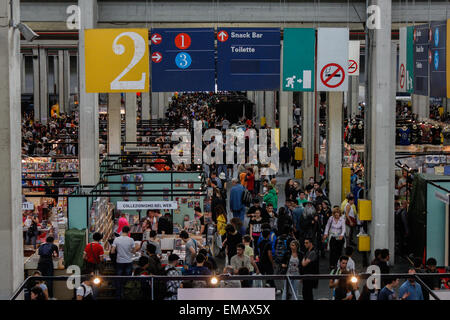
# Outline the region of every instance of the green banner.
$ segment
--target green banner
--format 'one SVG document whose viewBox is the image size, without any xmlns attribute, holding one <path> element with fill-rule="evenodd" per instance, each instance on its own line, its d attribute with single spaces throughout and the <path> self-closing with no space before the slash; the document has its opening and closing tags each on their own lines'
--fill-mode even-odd
<svg viewBox="0 0 450 320">
<path fill-rule="evenodd" d="M 414 28 L 415 27 L 411 26 L 407 28 L 406 53 L 407 62 L 406 65 L 407 65 L 406 70 L 406 90 L 409 94 L 414 92 L 414 63 L 413 59 L 414 43 Z"/>
<path fill-rule="evenodd" d="M 314 91 L 315 79 L 315 29 L 311 28 L 285 28 L 283 35 L 283 80 L 282 91 Z"/>
</svg>

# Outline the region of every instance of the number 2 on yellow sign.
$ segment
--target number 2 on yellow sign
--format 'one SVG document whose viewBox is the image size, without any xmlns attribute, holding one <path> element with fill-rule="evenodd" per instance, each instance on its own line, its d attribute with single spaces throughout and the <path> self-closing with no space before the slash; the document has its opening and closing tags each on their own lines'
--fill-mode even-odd
<svg viewBox="0 0 450 320">
<path fill-rule="evenodd" d="M 149 84 L 148 76 L 149 72 L 148 33 L 148 29 L 87 29 L 85 33 L 86 92 L 148 92 Z"/>
</svg>

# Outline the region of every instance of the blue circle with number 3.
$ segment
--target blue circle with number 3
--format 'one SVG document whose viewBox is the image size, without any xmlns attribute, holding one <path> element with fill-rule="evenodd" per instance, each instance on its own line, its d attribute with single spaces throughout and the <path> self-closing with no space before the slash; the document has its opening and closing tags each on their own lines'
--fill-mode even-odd
<svg viewBox="0 0 450 320">
<path fill-rule="evenodd" d="M 189 67 L 191 65 L 192 61 L 191 57 L 188 53 L 184 52 L 179 52 L 181 53 L 178 53 L 175 59 L 175 62 L 178 68 L 185 69 Z"/>
</svg>

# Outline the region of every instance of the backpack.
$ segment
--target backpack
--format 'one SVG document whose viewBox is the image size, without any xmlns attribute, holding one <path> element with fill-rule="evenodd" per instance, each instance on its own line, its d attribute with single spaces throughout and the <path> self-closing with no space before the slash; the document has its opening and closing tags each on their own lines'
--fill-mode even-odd
<svg viewBox="0 0 450 320">
<path fill-rule="evenodd" d="M 39 247 L 39 251 L 38 252 L 40 256 L 47 257 L 51 257 L 52 255 L 52 251 L 53 245 L 49 243 L 45 243 Z"/>
<path fill-rule="evenodd" d="M 282 260 L 284 256 L 288 250 L 288 239 L 284 237 L 281 237 L 277 239 L 275 246 L 275 252 L 274 259 L 276 263 L 281 263 Z"/>
<path fill-rule="evenodd" d="M 153 288 L 154 295 L 154 299 L 157 300 L 163 300 L 168 297 L 171 297 L 171 293 L 167 290 L 167 285 L 170 280 L 164 281 L 166 280 L 159 280 L 155 279 L 153 283 L 154 289 Z M 162 270 L 161 275 L 165 275 L 167 276 L 170 271 L 175 270 L 177 269 L 173 267 L 170 267 L 170 268 L 166 270 Z"/>
<path fill-rule="evenodd" d="M 242 196 L 242 203 L 247 207 L 251 205 L 253 198 L 251 194 L 248 190 L 249 189 L 244 188 L 244 190 Z"/>
<path fill-rule="evenodd" d="M 38 227 L 36 223 L 35 224 L 34 220 L 28 229 L 27 232 L 29 236 L 34 236 L 34 234 L 38 231 Z"/>
<path fill-rule="evenodd" d="M 86 290 L 86 288 L 84 284 L 81 284 L 81 286 L 83 289 L 83 295 L 82 300 L 94 300 L 92 292 L 87 295 L 88 296 L 85 296 Z"/>
</svg>

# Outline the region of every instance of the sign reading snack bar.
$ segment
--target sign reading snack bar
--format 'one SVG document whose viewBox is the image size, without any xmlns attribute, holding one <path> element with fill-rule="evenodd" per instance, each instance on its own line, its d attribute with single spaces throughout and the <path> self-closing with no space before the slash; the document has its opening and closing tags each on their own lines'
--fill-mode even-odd
<svg viewBox="0 0 450 320">
<path fill-rule="evenodd" d="M 117 204 L 117 209 L 120 210 L 150 210 L 177 209 L 178 205 L 176 201 L 118 201 Z"/>
</svg>

